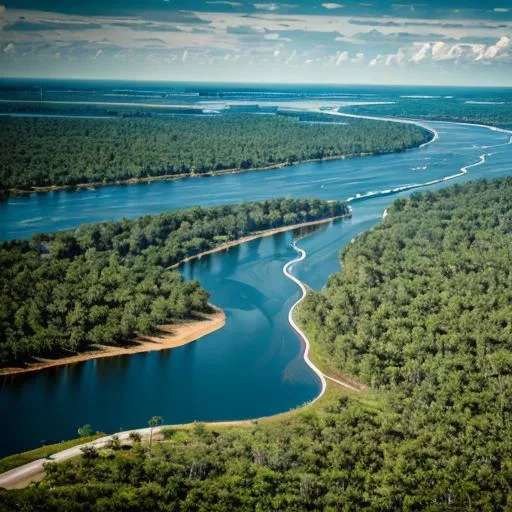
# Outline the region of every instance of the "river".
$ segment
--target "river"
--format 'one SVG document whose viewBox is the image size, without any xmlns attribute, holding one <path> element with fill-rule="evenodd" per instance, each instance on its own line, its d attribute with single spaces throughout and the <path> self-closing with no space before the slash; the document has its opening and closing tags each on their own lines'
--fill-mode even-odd
<svg viewBox="0 0 512 512">
<path fill-rule="evenodd" d="M 24 375 L 1 378 L 0 408 L 5 418 L 0 427 L 0 456 L 74 437 L 79 426 L 89 422 L 94 429 L 110 432 L 145 426 L 149 417 L 160 414 L 168 424 L 195 421 L 248 419 L 283 412 L 313 399 L 320 390 L 320 381 L 303 362 L 301 342 L 288 324 L 287 312 L 300 295 L 298 287 L 283 275 L 282 267 L 297 254 L 289 245 L 294 234 L 285 233 L 258 240 L 183 265 L 184 277 L 198 279 L 211 294 L 211 301 L 225 310 L 228 322 L 224 328 L 194 343 L 172 350 L 101 359 Z M 125 186 L 108 186 L 92 190 L 62 191 L 12 198 L 0 204 L 0 239 L 26 238 L 37 232 L 68 229 L 81 223 L 135 217 L 198 204 L 205 206 L 284 196 L 341 199 L 352 198 L 353 219 L 335 222 L 298 242 L 308 256 L 293 268 L 295 275 L 315 289 L 322 288 L 330 274 L 339 270 L 339 250 L 356 236 L 378 222 L 384 210 L 397 196 L 410 194 L 413 188 L 394 194 L 382 192 L 439 180 L 459 173 L 460 168 L 479 161 L 485 153 L 485 162 L 469 169 L 465 175 L 418 189 L 433 189 L 479 177 L 494 177 L 512 174 L 510 135 L 480 127 L 433 122 L 428 124 L 439 132 L 439 140 L 423 148 L 403 153 L 299 165 L 278 170 Z"/>
</svg>

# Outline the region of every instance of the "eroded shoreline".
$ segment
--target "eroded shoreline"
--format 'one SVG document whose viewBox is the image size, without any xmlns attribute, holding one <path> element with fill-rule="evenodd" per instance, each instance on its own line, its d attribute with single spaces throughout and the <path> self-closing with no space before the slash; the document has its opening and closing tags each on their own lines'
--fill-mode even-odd
<svg viewBox="0 0 512 512">
<path fill-rule="evenodd" d="M 0 368 L 0 376 L 14 375 L 43 370 L 54 367 L 78 363 L 94 359 L 130 355 L 145 352 L 170 349 L 179 347 L 197 340 L 223 327 L 226 321 L 226 316 L 222 309 L 211 305 L 214 310 L 212 314 L 197 314 L 201 318 L 197 320 L 190 320 L 177 324 L 160 326 L 161 335 L 155 336 L 139 336 L 132 345 L 125 347 L 102 345 L 100 349 L 86 352 L 58 359 L 51 359 L 28 364 L 24 367 L 12 367 Z M 182 264 L 214 253 L 223 251 L 235 246 L 260 238 L 271 236 L 279 233 L 316 225 L 326 224 L 344 218 L 350 218 L 351 212 L 343 215 L 256 232 L 250 235 L 225 243 L 206 251 L 188 257 L 169 267 L 173 269 L 178 267 Z"/>
<path fill-rule="evenodd" d="M 169 267 L 171 269 L 177 268 L 183 264 L 203 257 L 209 255 L 226 250 L 233 247 L 246 243 L 259 238 L 271 236 L 281 233 L 307 227 L 329 223 L 338 220 L 346 218 L 350 218 L 352 214 L 350 209 L 349 213 L 341 215 L 318 220 L 285 226 L 266 230 L 258 231 L 235 240 L 227 242 L 208 250 L 189 256 Z"/>
<path fill-rule="evenodd" d="M 9 367 L 0 369 L 0 376 L 14 375 L 43 370 L 50 368 L 83 362 L 93 359 L 130 355 L 144 352 L 164 350 L 179 347 L 197 340 L 225 326 L 226 318 L 224 311 L 212 304 L 213 313 L 204 313 L 196 315 L 203 318 L 196 320 L 188 320 L 181 323 L 161 326 L 161 335 L 151 336 L 141 336 L 134 341 L 132 345 L 124 347 L 102 345 L 101 349 L 77 354 L 69 357 L 48 360 L 29 364 L 25 367 Z"/>
<path fill-rule="evenodd" d="M 432 139 L 420 145 L 413 146 L 403 149 L 398 149 L 386 151 L 381 151 L 354 153 L 335 155 L 318 158 L 307 159 L 290 162 L 283 162 L 245 169 L 237 168 L 233 168 L 214 171 L 209 171 L 202 173 L 183 173 L 157 176 L 135 177 L 122 180 L 116 180 L 105 182 L 97 182 L 62 185 L 34 186 L 28 189 L 16 188 L 0 189 L 0 200 L 11 194 L 20 196 L 57 191 L 92 189 L 109 186 L 148 184 L 156 182 L 170 181 L 205 177 L 204 178 L 226 175 L 275 170 L 279 170 L 301 164 L 326 162 L 334 160 L 343 160 L 353 158 L 377 156 L 381 155 L 399 153 L 420 148 L 424 145 L 432 142 Z"/>
</svg>

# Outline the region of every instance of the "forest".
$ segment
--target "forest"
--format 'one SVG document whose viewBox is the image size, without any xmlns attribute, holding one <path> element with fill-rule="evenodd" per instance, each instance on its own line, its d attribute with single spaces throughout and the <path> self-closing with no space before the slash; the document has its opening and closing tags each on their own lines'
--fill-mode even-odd
<svg viewBox="0 0 512 512">
<path fill-rule="evenodd" d="M 346 214 L 349 210 L 343 203 L 301 199 L 278 199 L 262 202 L 250 202 L 239 205 L 207 208 L 196 207 L 132 220 L 83 225 L 71 231 L 37 235 L 27 241 L 5 242 L 0 248 L 0 365 L 22 364 L 34 357 L 58 357 L 86 350 L 96 344 L 127 345 L 139 332 L 146 335 L 156 332 L 159 326 L 191 317 L 193 313 L 208 310 L 208 293 L 195 281 L 184 281 L 180 273 L 168 268 L 185 258 L 256 231 Z"/>
<path fill-rule="evenodd" d="M 393 103 L 377 105 L 367 105 L 343 107 L 344 112 L 363 115 L 401 117 L 443 121 L 482 124 L 512 130 L 512 103 L 485 101 L 480 102 L 462 101 L 452 98 L 444 99 L 438 98 L 408 99 L 400 98 L 397 102 Z"/>
<path fill-rule="evenodd" d="M 198 423 L 191 429 L 167 430 L 165 439 L 150 450 L 136 439 L 132 446 L 122 447 L 114 440 L 106 450 L 85 450 L 82 456 L 61 464 L 48 464 L 45 480 L 22 491 L 0 491 L 0 510 L 91 511 L 284 511 L 381 511 L 510 510 L 512 503 L 512 272 L 512 179 L 481 181 L 395 200 L 385 221 L 350 244 L 342 254 L 342 271 L 332 276 L 324 291 L 308 293 L 297 318 L 308 334 L 317 357 L 331 366 L 323 370 L 343 372 L 371 386 L 371 391 L 349 394 L 332 387 L 320 403 L 271 423 L 255 422 L 246 427 L 219 428 Z"/>
<path fill-rule="evenodd" d="M 0 117 L 0 189 L 28 189 L 38 187 L 73 185 L 89 183 L 105 183 L 133 179 L 184 174 L 198 174 L 229 169 L 246 169 L 342 155 L 373 154 L 400 151 L 417 146 L 431 138 L 430 132 L 418 127 L 406 125 L 395 125 L 365 120 L 353 120 L 346 124 L 305 123 L 294 117 L 267 115 L 232 114 L 223 116 L 107 117 L 100 119 Z"/>
</svg>

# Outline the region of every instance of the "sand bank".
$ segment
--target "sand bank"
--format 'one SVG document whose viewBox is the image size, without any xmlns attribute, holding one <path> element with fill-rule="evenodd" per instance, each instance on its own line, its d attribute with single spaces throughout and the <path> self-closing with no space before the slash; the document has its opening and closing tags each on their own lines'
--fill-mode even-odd
<svg viewBox="0 0 512 512">
<path fill-rule="evenodd" d="M 0 375 L 11 375 L 41 370 L 53 367 L 77 363 L 93 359 L 134 354 L 144 352 L 175 348 L 194 341 L 223 327 L 226 320 L 224 312 L 220 309 L 213 306 L 214 312 L 207 314 L 203 313 L 197 314 L 198 320 L 190 320 L 171 325 L 160 326 L 161 334 L 156 336 L 142 336 L 138 338 L 130 345 L 126 347 L 108 346 L 104 345 L 96 346 L 98 349 L 59 359 L 49 359 L 39 362 L 28 364 L 24 367 L 9 367 L 0 369 Z"/>
</svg>

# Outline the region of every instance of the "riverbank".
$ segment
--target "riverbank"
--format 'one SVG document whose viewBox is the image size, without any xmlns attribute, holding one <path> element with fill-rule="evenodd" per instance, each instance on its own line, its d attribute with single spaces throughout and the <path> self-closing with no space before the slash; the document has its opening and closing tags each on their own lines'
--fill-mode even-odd
<svg viewBox="0 0 512 512">
<path fill-rule="evenodd" d="M 230 248 L 259 238 L 266 237 L 285 232 L 297 229 L 329 223 L 338 220 L 351 217 L 352 215 L 351 211 L 347 214 L 341 215 L 303 223 L 290 225 L 272 229 L 259 231 L 235 240 L 224 243 L 211 249 L 188 257 L 169 267 L 171 269 L 177 268 L 184 263 L 212 254 L 226 250 Z"/>
<path fill-rule="evenodd" d="M 122 347 L 102 345 L 98 350 L 77 354 L 69 357 L 47 360 L 29 364 L 25 367 L 9 367 L 0 369 L 0 376 L 13 375 L 43 370 L 54 367 L 84 362 L 88 360 L 129 355 L 144 352 L 163 350 L 179 347 L 197 340 L 223 327 L 226 321 L 225 313 L 219 308 L 212 306 L 214 310 L 211 314 L 197 313 L 198 319 L 160 327 L 161 334 L 156 336 L 142 336 L 135 340 L 131 346 Z"/>
<path fill-rule="evenodd" d="M 412 146 L 407 148 L 384 151 L 365 152 L 327 156 L 322 158 L 308 159 L 299 160 L 291 162 L 283 162 L 264 166 L 247 168 L 248 169 L 235 168 L 199 173 L 192 172 L 157 176 L 152 176 L 104 182 L 96 182 L 67 185 L 34 186 L 28 189 L 12 188 L 4 189 L 0 189 L 0 200 L 5 199 L 9 194 L 18 195 L 28 195 L 34 193 L 44 193 L 63 190 L 93 189 L 106 186 L 115 185 L 132 185 L 156 182 L 161 181 L 171 181 L 189 178 L 212 177 L 233 174 L 239 174 L 251 172 L 274 170 L 278 170 L 301 164 L 325 162 L 335 160 L 343 160 L 351 158 L 368 157 L 402 152 L 408 150 L 420 148 L 432 141 L 428 141 L 417 146 Z"/>
<path fill-rule="evenodd" d="M 358 383 L 340 375 L 336 375 L 336 378 L 326 374 L 310 359 L 309 352 L 312 347 L 306 335 L 294 321 L 294 310 L 307 295 L 307 287 L 290 272 L 293 265 L 305 259 L 307 253 L 293 243 L 292 247 L 299 253 L 298 257 L 286 263 L 282 270 L 285 276 L 297 284 L 301 290 L 301 296 L 290 309 L 288 319 L 291 326 L 298 334 L 305 346 L 302 356 L 305 362 L 318 377 L 321 383 L 320 393 L 313 400 L 294 409 L 273 415 L 258 418 L 227 421 L 204 422 L 205 428 L 213 429 L 217 428 L 250 427 L 258 423 L 270 423 L 282 421 L 302 412 L 305 408 L 314 409 L 319 407 L 328 394 L 330 398 L 356 394 L 369 390 L 367 386 Z M 155 428 L 153 432 L 148 428 L 135 429 L 105 436 L 87 443 L 80 444 L 53 453 L 49 459 L 53 462 L 63 462 L 71 458 L 81 455 L 83 446 L 89 446 L 100 449 L 108 445 L 114 437 L 124 444 L 129 444 L 133 442 L 131 436 L 133 432 L 138 433 L 145 442 L 152 436 L 154 441 L 160 441 L 165 439 L 164 430 L 192 429 L 197 425 L 194 423 L 167 425 Z M 48 462 L 48 458 L 39 458 L 0 474 L 0 487 L 7 489 L 25 488 L 33 482 L 40 481 L 44 476 L 44 464 Z M 328 382 L 335 383 L 337 387 L 328 387 Z M 30 456 L 31 452 L 26 452 L 26 457 Z M 23 454 L 17 456 L 21 459 Z M 68 443 L 74 443 L 73 439 Z"/>
</svg>

